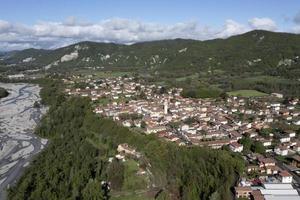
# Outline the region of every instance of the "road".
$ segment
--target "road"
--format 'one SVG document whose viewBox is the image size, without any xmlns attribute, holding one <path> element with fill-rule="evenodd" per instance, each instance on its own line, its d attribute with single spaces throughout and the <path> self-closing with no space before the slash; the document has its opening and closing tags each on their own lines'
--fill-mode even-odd
<svg viewBox="0 0 300 200">
<path fill-rule="evenodd" d="M 33 106 L 35 102 L 40 100 L 39 93 L 40 89 L 37 85 L 23 84 L 8 84 L 0 83 L 0 86 L 7 89 L 10 94 L 9 96 L 0 100 L 0 174 L 0 200 L 6 200 L 6 188 L 10 186 L 16 182 L 32 158 L 43 149 L 47 142 L 47 140 L 40 138 L 33 134 L 34 129 L 44 113 L 46 112 L 46 108 L 36 108 Z"/>
</svg>

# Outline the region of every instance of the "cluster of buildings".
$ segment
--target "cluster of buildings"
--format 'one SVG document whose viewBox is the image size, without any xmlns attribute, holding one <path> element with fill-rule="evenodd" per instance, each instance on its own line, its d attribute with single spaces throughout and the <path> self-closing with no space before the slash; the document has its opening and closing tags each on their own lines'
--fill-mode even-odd
<svg viewBox="0 0 300 200">
<path fill-rule="evenodd" d="M 289 154 L 289 151 L 300 151 L 300 144 L 296 136 L 296 132 L 292 130 L 284 130 L 276 132 L 271 132 L 266 135 L 259 134 L 260 130 L 271 128 L 270 124 L 278 122 L 282 122 L 296 126 L 300 125 L 300 118 L 299 99 L 293 99 L 287 104 L 283 104 L 280 94 L 274 94 L 273 96 L 259 99 L 255 98 L 247 98 L 229 97 L 225 100 L 219 101 L 212 99 L 198 99 L 184 98 L 180 96 L 182 89 L 178 88 L 165 89 L 164 87 L 153 85 L 145 85 L 135 81 L 131 78 L 108 78 L 96 81 L 87 80 L 90 86 L 83 89 L 75 88 L 67 90 L 68 94 L 73 95 L 88 96 L 95 102 L 105 99 L 106 105 L 100 104 L 96 106 L 94 111 L 99 114 L 109 117 L 127 127 L 136 127 L 143 128 L 143 131 L 148 134 L 157 134 L 158 136 L 182 145 L 190 144 L 215 148 L 220 148 L 225 145 L 229 145 L 230 149 L 236 152 L 242 152 L 243 146 L 238 142 L 243 136 L 247 136 L 252 139 L 260 142 L 266 147 L 267 151 L 273 151 L 278 154 L 283 156 Z"/>
<path fill-rule="evenodd" d="M 260 200 L 299 200 L 300 198 L 300 197 L 297 190 L 292 186 L 292 177 L 287 171 L 283 171 L 278 174 L 278 179 L 271 179 L 265 182 L 258 186 L 241 186 L 235 187 L 235 194 L 237 198 L 247 199 Z"/>
<path fill-rule="evenodd" d="M 247 155 L 248 164 L 246 168 L 246 175 L 240 181 L 237 187 L 235 187 L 235 197 L 240 198 L 258 200 L 276 200 L 295 199 L 299 200 L 300 197 L 296 188 L 293 183 L 299 180 L 294 180 L 292 173 L 287 169 L 283 169 L 285 165 L 281 163 L 280 166 L 274 158 L 270 157 L 266 157 L 260 154 L 256 154 L 252 153 L 252 154 Z"/>
<path fill-rule="evenodd" d="M 296 155 L 300 150 L 300 141 L 295 130 L 291 127 L 300 127 L 300 103 L 299 99 L 284 100 L 282 94 L 273 94 L 267 97 L 255 98 L 229 97 L 222 99 L 199 99 L 185 98 L 181 97 L 182 88 L 175 88 L 167 89 L 161 86 L 143 84 L 131 78 L 107 78 L 100 80 L 85 80 L 90 85 L 85 88 L 70 88 L 65 91 L 70 95 L 77 95 L 89 97 L 95 102 L 94 112 L 112 119 L 126 127 L 135 127 L 148 134 L 155 134 L 159 137 L 176 143 L 180 145 L 192 145 L 205 146 L 216 149 L 226 146 L 234 152 L 243 152 L 247 164 L 245 178 L 235 189 L 237 197 L 257 199 L 300 199 L 297 192 L 292 185 L 293 177 L 289 172 L 278 165 L 274 158 L 276 155 L 281 156 Z M 247 138 L 262 145 L 268 156 L 252 152 L 245 153 L 242 138 Z M 300 156 L 298 160 L 294 158 L 293 163 L 296 167 L 300 166 Z M 280 123 L 283 127 L 274 127 Z"/>
</svg>

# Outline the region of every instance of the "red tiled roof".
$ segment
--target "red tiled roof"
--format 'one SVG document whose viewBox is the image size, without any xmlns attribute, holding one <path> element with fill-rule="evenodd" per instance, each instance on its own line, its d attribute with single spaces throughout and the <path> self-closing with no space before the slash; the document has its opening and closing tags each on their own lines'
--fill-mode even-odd
<svg viewBox="0 0 300 200">
<path fill-rule="evenodd" d="M 284 170 L 285 171 L 280 172 L 280 176 L 284 177 L 288 177 L 292 176 L 288 171 Z"/>
</svg>

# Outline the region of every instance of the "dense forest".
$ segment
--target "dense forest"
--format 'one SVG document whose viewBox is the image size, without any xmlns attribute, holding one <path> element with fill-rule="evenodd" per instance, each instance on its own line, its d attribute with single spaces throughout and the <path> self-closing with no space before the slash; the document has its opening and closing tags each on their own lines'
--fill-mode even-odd
<svg viewBox="0 0 300 200">
<path fill-rule="evenodd" d="M 41 199 L 58 199 L 111 199 L 111 193 L 100 182 L 105 181 L 110 181 L 112 190 L 117 190 L 121 188 L 124 178 L 124 171 L 122 166 L 114 162 L 109 165 L 108 159 L 116 154 L 116 149 L 119 143 L 127 143 L 141 152 L 151 167 L 150 169 L 153 174 L 153 187 L 157 188 L 157 192 L 152 199 L 184 199 L 188 200 L 199 199 L 223 200 L 232 199 L 231 189 L 239 174 L 243 172 L 244 163 L 239 156 L 225 150 L 212 150 L 207 148 L 193 147 L 182 147 L 160 140 L 154 136 L 149 136 L 134 132 L 125 127 L 121 127 L 111 120 L 102 118 L 93 113 L 88 99 L 79 97 L 67 97 L 60 92 L 61 83 L 48 80 L 38 82 L 43 87 L 41 91 L 42 102 L 50 107 L 49 111 L 43 118 L 35 133 L 50 140 L 47 146 L 34 160 L 26 170 L 24 174 L 15 186 L 10 188 L 8 192 L 8 198 L 12 200 Z"/>
<path fill-rule="evenodd" d="M 5 97 L 9 95 L 8 91 L 5 89 L 0 87 L 0 98 L 1 98 Z"/>
</svg>

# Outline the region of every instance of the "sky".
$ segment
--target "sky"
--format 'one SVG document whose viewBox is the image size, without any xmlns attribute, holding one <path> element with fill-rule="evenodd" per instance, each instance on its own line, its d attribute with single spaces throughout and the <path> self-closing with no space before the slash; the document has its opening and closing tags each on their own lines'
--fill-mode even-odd
<svg viewBox="0 0 300 200">
<path fill-rule="evenodd" d="M 101 42 L 110 42 L 128 44 L 145 41 L 180 38 L 203 40 L 218 38 L 225 38 L 257 29 L 281 32 L 300 33 L 300 0 L 177 0 L 0 0 L 0 51 L 5 51 L 30 48 L 41 48 L 52 49 L 87 40 Z"/>
</svg>

